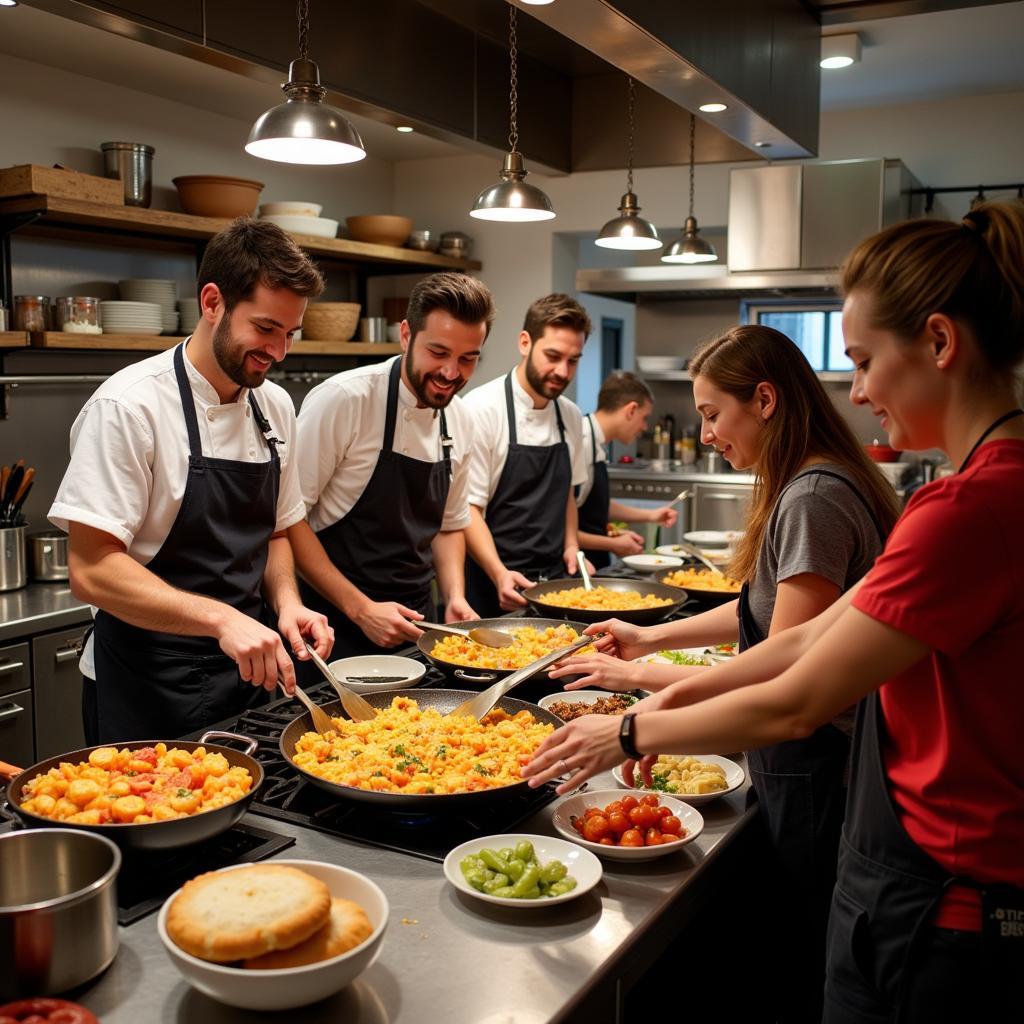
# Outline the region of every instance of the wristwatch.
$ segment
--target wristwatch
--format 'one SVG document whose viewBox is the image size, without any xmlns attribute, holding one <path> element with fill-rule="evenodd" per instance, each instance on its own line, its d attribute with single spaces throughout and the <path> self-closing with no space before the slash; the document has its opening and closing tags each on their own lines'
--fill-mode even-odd
<svg viewBox="0 0 1024 1024">
<path fill-rule="evenodd" d="M 628 713 L 622 716 L 619 733 L 619 741 L 621 749 L 630 758 L 638 761 L 644 756 L 637 748 L 635 744 L 635 728 L 636 714 Z"/>
</svg>

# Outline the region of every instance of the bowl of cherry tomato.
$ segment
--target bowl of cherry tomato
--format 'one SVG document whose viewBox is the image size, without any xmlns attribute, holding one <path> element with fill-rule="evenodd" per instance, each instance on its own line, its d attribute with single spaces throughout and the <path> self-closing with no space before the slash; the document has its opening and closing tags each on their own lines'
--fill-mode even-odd
<svg viewBox="0 0 1024 1024">
<path fill-rule="evenodd" d="M 645 860 L 669 854 L 695 839 L 705 827 L 703 817 L 691 806 L 673 797 L 661 793 L 623 794 L 622 789 L 581 793 L 568 797 L 555 807 L 551 821 L 559 833 L 602 857 L 618 860 Z"/>
</svg>

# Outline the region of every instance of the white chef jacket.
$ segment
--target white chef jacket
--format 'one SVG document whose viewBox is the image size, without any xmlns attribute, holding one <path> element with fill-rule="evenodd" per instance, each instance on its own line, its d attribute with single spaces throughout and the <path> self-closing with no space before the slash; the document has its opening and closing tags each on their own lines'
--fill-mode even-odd
<svg viewBox="0 0 1024 1024">
<path fill-rule="evenodd" d="M 296 459 L 302 494 L 312 530 L 319 531 L 337 523 L 352 509 L 371 479 L 383 444 L 390 370 L 397 358 L 336 374 L 316 386 L 303 401 L 298 418 L 298 450 Z M 456 395 L 444 411 L 448 433 L 454 442 L 450 449 L 452 477 L 440 529 L 446 531 L 464 529 L 470 522 L 468 503 L 469 456 L 473 427 L 463 401 Z M 443 458 L 438 410 L 417 407 L 416 397 L 400 379 L 393 451 L 431 464 Z"/>
<path fill-rule="evenodd" d="M 190 445 L 175 371 L 172 348 L 116 372 L 95 391 L 71 427 L 71 460 L 47 517 L 56 526 L 67 531 L 69 522 L 81 523 L 113 535 L 125 544 L 129 555 L 145 566 L 160 550 L 178 514 L 186 485 Z M 203 456 L 253 463 L 269 461 L 270 452 L 249 408 L 248 389 L 243 388 L 234 402 L 222 404 L 214 387 L 192 366 L 186 346 L 184 363 L 195 403 Z M 293 401 L 284 389 L 268 380 L 256 391 L 256 399 L 275 436 L 285 443 L 278 446 L 281 465 L 276 531 L 281 531 L 303 518 L 304 512 L 294 455 L 296 430 Z M 84 675 L 94 678 L 91 636 L 79 664 Z"/>
<path fill-rule="evenodd" d="M 504 375 L 471 391 L 464 401 L 473 418 L 474 434 L 469 477 L 469 502 L 484 512 L 495 492 L 507 458 L 509 442 Z M 554 401 L 549 401 L 543 409 L 534 409 L 533 399 L 519 383 L 514 371 L 512 377 L 513 404 L 516 418 L 517 443 L 532 446 L 553 446 L 560 441 Z M 582 413 L 571 400 L 560 396 L 558 403 L 564 425 L 572 472 L 571 486 L 581 485 L 586 481 L 589 449 L 584 453 L 582 441 Z"/>
<path fill-rule="evenodd" d="M 592 445 L 592 439 L 596 444 L 596 463 L 607 462 L 607 452 L 605 446 L 606 438 L 595 416 L 583 416 L 582 423 L 582 444 L 585 457 L 587 479 L 579 488 L 576 498 L 577 507 L 581 507 L 586 501 L 592 489 L 594 481 L 594 461 L 591 457 Z"/>
</svg>

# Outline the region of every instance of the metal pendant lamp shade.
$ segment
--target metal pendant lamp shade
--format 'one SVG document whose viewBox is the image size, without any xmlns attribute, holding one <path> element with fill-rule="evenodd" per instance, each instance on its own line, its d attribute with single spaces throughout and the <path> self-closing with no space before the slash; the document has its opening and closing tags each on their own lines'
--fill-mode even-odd
<svg viewBox="0 0 1024 1024">
<path fill-rule="evenodd" d="M 510 117 L 509 152 L 505 155 L 498 183 L 485 189 L 478 195 L 470 212 L 473 218 L 502 222 L 526 222 L 552 219 L 556 216 L 550 200 L 542 190 L 525 182 L 526 171 L 522 155 L 518 150 L 517 101 L 517 63 L 516 8 L 510 5 Z"/>
<path fill-rule="evenodd" d="M 252 128 L 245 150 L 254 156 L 278 162 L 313 165 L 332 165 L 350 163 L 363 159 L 366 155 L 365 147 L 357 130 L 341 111 L 323 102 L 327 91 L 321 86 L 318 67 L 308 56 L 308 0 L 299 0 L 299 58 L 289 65 L 289 81 L 282 86 L 287 101 L 270 109 L 259 117 Z"/>
<path fill-rule="evenodd" d="M 693 214 L 694 206 L 694 163 L 695 141 L 695 118 L 691 114 L 690 123 L 689 196 L 689 214 L 685 221 L 681 236 L 673 242 L 661 257 L 662 262 L 671 263 L 692 264 L 718 261 L 718 257 L 713 246 L 700 235 L 696 219 Z"/>
<path fill-rule="evenodd" d="M 629 126 L 627 164 L 627 191 L 621 198 L 618 216 L 605 224 L 595 242 L 598 247 L 631 251 L 659 249 L 663 245 L 653 224 L 640 216 L 640 208 L 633 190 L 634 91 L 634 82 L 631 76 L 628 80 L 628 120 Z"/>
</svg>

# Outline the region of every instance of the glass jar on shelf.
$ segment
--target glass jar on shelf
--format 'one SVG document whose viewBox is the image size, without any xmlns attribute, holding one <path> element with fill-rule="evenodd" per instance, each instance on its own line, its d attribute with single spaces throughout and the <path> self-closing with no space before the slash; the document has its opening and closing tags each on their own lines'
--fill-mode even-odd
<svg viewBox="0 0 1024 1024">
<path fill-rule="evenodd" d="M 13 329 L 17 331 L 45 331 L 49 329 L 49 320 L 50 300 L 49 296 L 15 295 L 13 305 Z"/>
<path fill-rule="evenodd" d="M 100 322 L 100 299 L 96 297 L 80 296 L 58 297 L 56 305 L 57 313 L 55 321 L 55 329 L 65 333 L 98 334 L 102 333 Z"/>
</svg>

